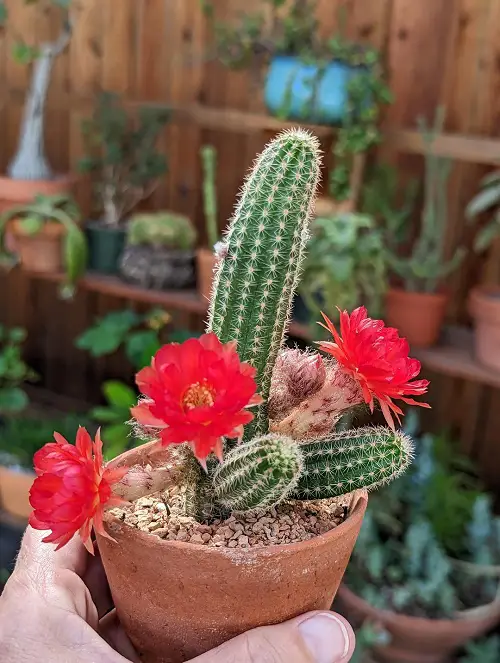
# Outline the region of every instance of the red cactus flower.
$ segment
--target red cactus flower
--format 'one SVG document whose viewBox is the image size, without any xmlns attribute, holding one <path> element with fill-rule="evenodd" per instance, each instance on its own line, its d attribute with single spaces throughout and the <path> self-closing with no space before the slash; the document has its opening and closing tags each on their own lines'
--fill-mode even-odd
<svg viewBox="0 0 500 663">
<path fill-rule="evenodd" d="M 63 547 L 78 531 L 88 551 L 93 554 L 93 547 L 90 537 L 92 527 L 102 535 L 111 538 L 105 531 L 102 518 L 104 509 L 121 504 L 125 501 L 112 494 L 112 486 L 123 478 L 129 468 L 108 469 L 103 466 L 102 443 L 98 430 L 94 442 L 85 428 L 79 426 L 75 445 L 71 444 L 57 432 L 54 433 L 55 442 L 45 444 L 34 456 L 34 468 L 37 475 L 30 491 L 30 504 L 34 508 L 28 523 L 34 528 L 40 530 L 51 530 L 51 534 L 44 538 L 43 542 L 57 543 L 57 549 Z"/>
<path fill-rule="evenodd" d="M 163 346 L 152 359 L 151 366 L 142 369 L 135 378 L 140 391 L 147 397 L 132 409 L 132 414 L 140 424 L 161 429 L 160 436 L 162 443 L 166 445 L 188 442 L 199 461 L 204 465 L 206 457 L 213 451 L 222 458 L 222 438 L 242 438 L 243 426 L 253 420 L 253 415 L 245 408 L 262 403 L 262 398 L 256 394 L 255 369 L 247 363 L 240 362 L 234 341 L 223 345 L 214 333 L 208 333 L 197 339 L 190 339 L 181 344 L 171 344 Z"/>
<path fill-rule="evenodd" d="M 396 329 L 386 327 L 383 321 L 369 318 L 365 307 L 358 307 L 350 315 L 345 311 L 340 311 L 340 336 L 333 324 L 326 315 L 322 314 L 327 325 L 322 325 L 332 334 L 335 342 L 320 342 L 320 349 L 332 355 L 348 374 L 359 382 L 365 402 L 369 405 L 372 412 L 374 408 L 374 398 L 378 400 L 387 423 L 394 429 L 393 412 L 399 422 L 402 411 L 392 400 L 399 399 L 409 404 L 429 408 L 429 405 L 407 397 L 409 395 L 421 395 L 426 393 L 429 382 L 425 380 L 412 380 L 418 376 L 421 366 L 419 361 L 408 356 L 409 346 L 407 340 L 400 337 Z"/>
</svg>

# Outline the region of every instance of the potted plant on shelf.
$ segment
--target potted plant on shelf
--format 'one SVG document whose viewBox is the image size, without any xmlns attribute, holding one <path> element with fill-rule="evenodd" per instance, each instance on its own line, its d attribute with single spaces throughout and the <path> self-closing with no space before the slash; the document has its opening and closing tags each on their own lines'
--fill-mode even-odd
<svg viewBox="0 0 500 663">
<path fill-rule="evenodd" d="M 0 217 L 0 239 L 4 242 L 7 225 L 13 221 L 12 229 L 16 242 L 17 250 L 21 264 L 26 271 L 36 273 L 59 273 L 64 266 L 66 274 L 66 281 L 62 291 L 63 296 L 71 296 L 74 291 L 74 286 L 79 277 L 84 273 L 87 260 L 87 243 L 84 234 L 79 225 L 80 211 L 73 198 L 66 193 L 50 196 L 37 195 L 33 202 L 13 207 L 3 213 Z M 15 261 L 14 256 L 5 256 L 11 264 Z"/>
<path fill-rule="evenodd" d="M 193 248 L 196 238 L 196 232 L 189 218 L 169 211 L 139 214 L 131 217 L 127 231 L 126 246 L 120 261 L 120 273 L 123 279 L 143 287 L 157 289 L 179 289 L 192 287 L 195 281 Z"/>
<path fill-rule="evenodd" d="M 373 218 L 365 214 L 345 213 L 322 218 L 315 218 L 312 224 L 312 235 L 308 245 L 308 251 L 298 292 L 306 308 L 304 318 L 296 317 L 299 322 L 309 322 L 317 319 L 321 310 L 335 311 L 337 306 L 341 309 L 353 309 L 363 304 L 372 316 L 377 317 L 381 315 L 387 280 L 385 256 L 382 233 L 376 226 Z"/>
<path fill-rule="evenodd" d="M 441 132 L 444 124 L 444 108 L 438 108 L 433 129 L 428 128 L 423 119 L 419 120 L 420 129 L 426 145 L 424 199 L 418 236 L 414 242 L 409 257 L 402 257 L 397 254 L 387 253 L 389 265 L 396 277 L 402 281 L 402 287 L 390 287 L 386 299 L 386 319 L 389 324 L 401 330 L 411 345 L 426 347 L 434 344 L 438 339 L 445 313 L 448 296 L 442 289 L 443 280 L 460 266 L 466 252 L 463 247 L 458 247 L 450 260 L 445 259 L 445 235 L 448 222 L 447 203 L 447 186 L 452 162 L 436 155 L 433 150 L 434 137 Z"/>
<path fill-rule="evenodd" d="M 33 65 L 31 82 L 27 94 L 21 126 L 18 149 L 8 166 L 6 176 L 0 177 L 0 209 L 5 209 L 9 206 L 32 202 L 38 194 L 55 195 L 69 192 L 75 180 L 71 175 L 58 175 L 53 172 L 46 156 L 44 144 L 44 112 L 52 69 L 56 59 L 67 47 L 71 38 L 77 9 L 72 6 L 71 0 L 48 0 L 40 3 L 45 11 L 49 11 L 52 5 L 61 15 L 61 32 L 53 42 L 46 42 L 36 46 L 29 45 L 21 37 L 16 39 L 13 50 L 13 56 L 20 64 Z M 0 22 L 4 23 L 9 18 L 4 2 L 0 2 Z M 26 5 L 33 3 L 25 0 Z"/>
<path fill-rule="evenodd" d="M 471 290 L 469 298 L 469 308 L 475 323 L 475 354 L 482 363 L 496 370 L 500 370 L 500 292 L 498 287 L 488 286 L 477 286 Z M 493 216 L 481 229 L 476 236 L 474 247 L 476 252 L 481 253 L 487 250 L 500 233 L 500 171 L 494 171 L 486 176 L 481 182 L 482 189 L 470 202 L 466 210 L 466 215 L 471 222 L 490 210 Z"/>
<path fill-rule="evenodd" d="M 150 365 L 137 374 L 137 385 L 143 394 L 133 412 L 136 433 L 150 441 L 102 467 L 99 435 L 93 444 L 85 430 L 79 429 L 77 449 L 58 436 L 34 458 L 39 473 L 31 492 L 33 527 L 53 530 L 44 540 L 64 545 L 78 529 L 89 547 L 92 524 L 119 616 L 139 654 L 151 663 L 186 661 L 252 627 L 281 621 L 308 610 L 329 608 L 354 544 L 366 504 L 366 489 L 388 481 L 404 470 L 411 457 L 411 440 L 394 429 L 393 415 L 402 412 L 393 399 L 424 394 L 428 383 L 417 379 L 419 363 L 408 358 L 406 342 L 360 310 L 342 315 L 342 339 L 327 318 L 335 340 L 320 346 L 333 359 L 281 348 L 307 238 L 307 229 L 319 174 L 320 160 L 318 142 L 302 129 L 283 133 L 266 147 L 248 177 L 225 240 L 225 250 L 218 265 L 209 312 L 208 332 L 199 338 L 160 348 Z M 391 426 L 333 432 L 341 413 L 365 401 L 373 408 L 376 398 Z M 67 488 L 82 519 L 53 517 L 47 506 L 45 490 L 55 474 L 65 489 L 52 497 L 59 501 Z M 103 499 L 85 512 L 79 485 L 94 486 Z M 71 454 L 71 474 L 82 476 L 82 482 L 72 482 L 57 460 L 62 455 Z M 113 511 L 104 509 L 118 505 L 117 494 L 133 503 Z M 93 456 L 93 466 L 83 461 Z"/>
<path fill-rule="evenodd" d="M 198 291 L 201 297 L 206 300 L 210 298 L 217 259 L 216 253 L 219 242 L 218 213 L 216 179 L 217 153 L 215 148 L 211 145 L 203 145 L 200 151 L 203 170 L 203 201 L 206 235 L 208 247 L 199 247 L 196 252 L 197 268 Z"/>
<path fill-rule="evenodd" d="M 264 97 L 269 113 L 284 119 L 338 126 L 338 133 L 332 149 L 334 163 L 329 180 L 329 197 L 320 197 L 317 202 L 318 215 L 323 216 L 339 211 L 354 211 L 358 192 L 362 181 L 366 151 L 380 141 L 379 123 L 382 107 L 392 101 L 392 95 L 386 83 L 379 51 L 348 40 L 343 37 L 343 16 L 339 17 L 339 35 L 326 40 L 321 38 L 317 13 L 317 0 L 266 0 L 264 8 L 252 13 L 244 12 L 236 24 L 214 20 L 214 3 L 203 0 L 203 5 L 207 14 L 214 22 L 218 56 L 225 65 L 234 68 L 252 67 L 260 70 L 267 67 Z"/>
<path fill-rule="evenodd" d="M 92 119 L 83 122 L 83 132 L 87 153 L 80 163 L 81 171 L 95 174 L 97 178 L 96 191 L 102 215 L 100 219 L 87 223 L 87 233 L 89 244 L 89 270 L 112 275 L 118 271 L 120 257 L 124 248 L 128 215 L 143 200 L 149 197 L 157 185 L 159 179 L 167 170 L 166 159 L 155 147 L 159 136 L 168 121 L 170 113 L 167 109 L 143 107 L 138 110 L 136 118 L 130 118 L 117 95 L 107 92 L 100 94 Z"/>
<path fill-rule="evenodd" d="M 445 439 L 426 436 L 416 445 L 419 451 L 410 471 L 401 482 L 376 496 L 367 514 L 339 597 L 344 613 L 354 620 L 376 624 L 389 634 L 389 641 L 375 646 L 376 659 L 386 662 L 442 663 L 472 639 L 481 636 L 500 622 L 499 577 L 486 574 L 484 564 L 477 566 L 480 560 L 490 559 L 493 541 L 486 541 L 486 536 L 474 539 L 481 530 L 478 523 L 489 525 L 488 532 L 497 527 L 492 518 L 479 520 L 474 513 L 476 501 L 481 498 L 478 484 L 469 473 L 469 465 L 454 455 Z M 474 568 L 464 573 L 465 563 Z M 462 559 L 450 558 L 450 553 Z"/>
</svg>

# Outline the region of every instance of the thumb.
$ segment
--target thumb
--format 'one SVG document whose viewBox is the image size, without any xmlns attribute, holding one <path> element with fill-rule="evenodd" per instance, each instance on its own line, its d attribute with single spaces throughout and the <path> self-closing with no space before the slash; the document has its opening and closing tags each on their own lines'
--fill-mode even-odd
<svg viewBox="0 0 500 663">
<path fill-rule="evenodd" d="M 317 663 L 346 663 L 350 660 L 354 650 L 355 638 L 351 627 L 345 619 L 333 612 L 311 612 L 284 623 L 272 626 L 260 627 L 239 636 L 213 650 L 194 659 L 190 663 L 220 663 L 224 661 L 238 661 L 238 663 Z"/>
</svg>

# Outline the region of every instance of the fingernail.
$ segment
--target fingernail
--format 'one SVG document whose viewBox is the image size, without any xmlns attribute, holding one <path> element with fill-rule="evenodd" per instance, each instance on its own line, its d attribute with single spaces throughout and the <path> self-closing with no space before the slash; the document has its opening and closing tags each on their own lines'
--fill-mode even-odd
<svg viewBox="0 0 500 663">
<path fill-rule="evenodd" d="M 336 663 L 342 660 L 348 653 L 350 644 L 349 633 L 344 623 L 334 614 L 325 612 L 313 616 L 300 623 L 298 627 L 306 648 L 310 651 L 311 659 L 316 663 Z"/>
</svg>

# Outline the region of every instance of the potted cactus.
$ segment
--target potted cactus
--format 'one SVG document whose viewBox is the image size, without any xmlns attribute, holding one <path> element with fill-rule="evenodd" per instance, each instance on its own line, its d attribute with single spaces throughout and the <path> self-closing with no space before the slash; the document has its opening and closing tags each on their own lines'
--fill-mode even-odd
<svg viewBox="0 0 500 663">
<path fill-rule="evenodd" d="M 89 244 L 89 269 L 102 273 L 112 274 L 118 272 L 119 260 L 125 244 L 127 218 L 140 202 L 148 198 L 157 186 L 158 180 L 167 170 L 166 158 L 155 149 L 157 141 L 169 118 L 169 110 L 145 107 L 138 109 L 137 118 L 130 118 L 118 96 L 112 93 L 105 92 L 100 95 L 92 118 L 84 122 L 82 126 L 87 155 L 79 162 L 82 172 L 97 174 L 96 194 L 99 202 L 100 218 L 87 223 L 87 233 Z"/>
<path fill-rule="evenodd" d="M 215 148 L 211 145 L 203 145 L 200 151 L 203 170 L 203 201 L 208 247 L 199 247 L 196 254 L 197 262 L 198 292 L 203 299 L 208 300 L 211 294 L 215 267 L 217 261 L 216 252 L 219 239 L 216 180 L 217 153 Z"/>
<path fill-rule="evenodd" d="M 120 275 L 126 280 L 146 288 L 162 289 L 183 288 L 194 286 L 194 259 L 193 248 L 196 237 L 196 232 L 189 218 L 169 211 L 161 212 L 137 214 L 130 219 L 127 231 L 126 246 L 120 260 Z"/>
<path fill-rule="evenodd" d="M 311 609 L 327 609 L 331 604 L 360 528 L 367 501 L 366 490 L 391 480 L 403 471 L 411 460 L 412 444 L 406 435 L 395 430 L 393 416 L 402 413 L 394 399 L 416 404 L 412 396 L 425 394 L 427 381 L 415 380 L 421 365 L 407 356 L 407 343 L 380 321 L 371 320 L 363 309 L 342 313 L 341 336 L 325 316 L 334 340 L 320 344 L 325 356 L 282 348 L 308 233 L 308 226 L 319 176 L 320 154 L 317 139 L 300 129 L 281 133 L 260 155 L 246 182 L 226 236 L 216 274 L 209 313 L 208 332 L 199 338 L 161 347 L 148 366 L 137 374 L 137 384 L 142 395 L 132 412 L 135 434 L 146 442 L 103 466 L 100 435 L 94 441 L 80 428 L 75 448 L 59 435 L 34 458 L 38 476 L 31 491 L 32 527 L 52 531 L 44 540 L 63 546 L 78 530 L 90 550 L 92 525 L 121 622 L 141 657 L 151 663 L 175 663 L 188 660 L 250 628 L 283 620 Z M 390 426 L 334 432 L 341 414 L 366 402 L 372 410 L 377 400 Z"/>
<path fill-rule="evenodd" d="M 451 168 L 451 161 L 435 155 L 433 151 L 433 143 L 436 135 L 442 132 L 445 114 L 441 106 L 437 111 L 434 126 L 432 130 L 427 127 L 423 119 L 418 120 L 422 135 L 426 143 L 424 203 L 421 219 L 419 236 L 414 243 L 409 257 L 404 257 L 394 254 L 388 254 L 389 265 L 396 276 L 403 283 L 402 287 L 393 287 L 388 290 L 386 301 L 386 319 L 389 324 L 399 329 L 412 345 L 426 347 L 434 344 L 438 339 L 445 314 L 448 297 L 442 289 L 442 280 L 459 267 L 465 255 L 465 249 L 459 246 L 451 259 L 447 261 L 444 254 L 444 240 L 448 222 L 447 207 L 447 186 Z"/>
<path fill-rule="evenodd" d="M 500 556 L 499 519 L 493 516 L 489 499 L 483 494 L 469 462 L 458 456 L 448 438 L 425 436 L 418 440 L 416 458 L 410 470 L 401 481 L 394 484 L 374 498 L 366 515 L 339 598 L 341 609 L 351 620 L 378 625 L 391 637 L 375 646 L 376 659 L 388 663 L 443 663 L 471 639 L 481 636 L 500 622 Z"/>
</svg>

